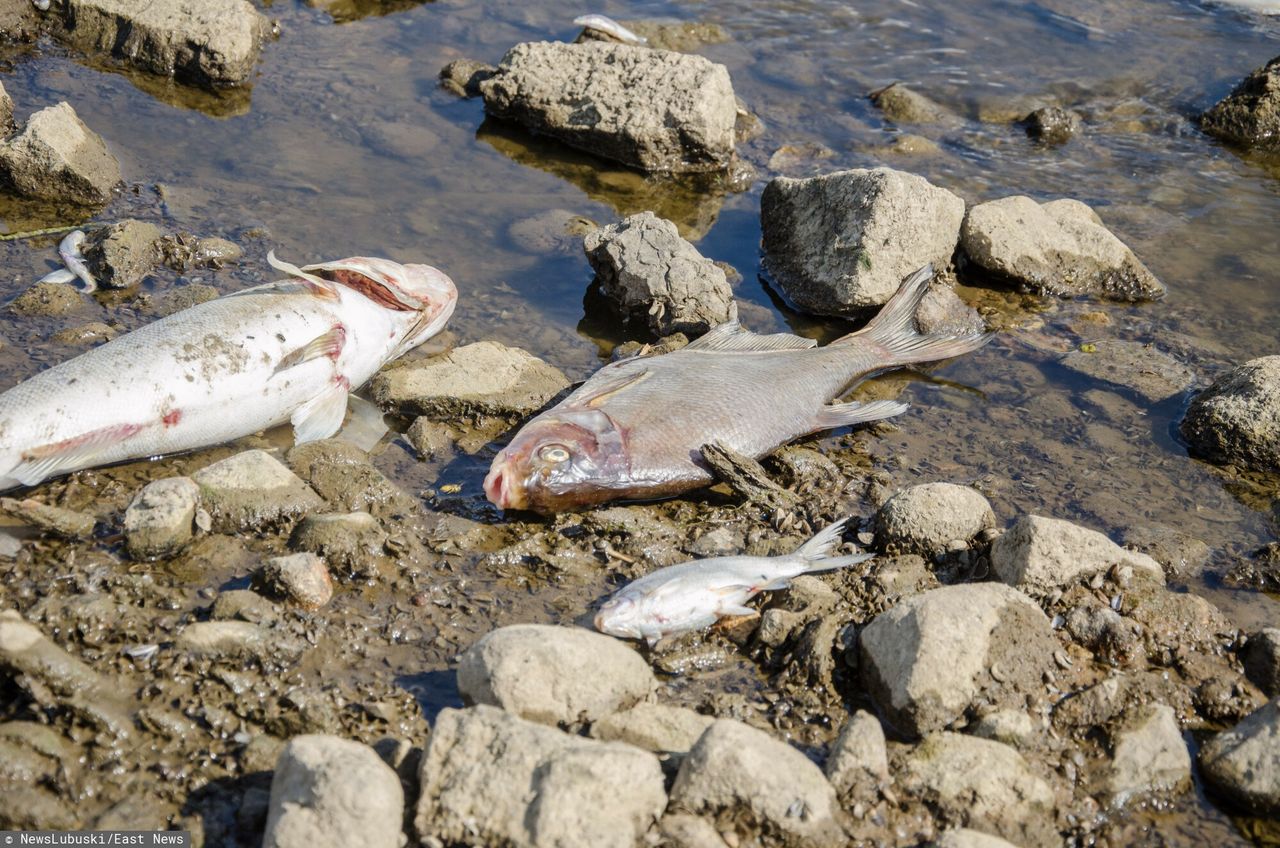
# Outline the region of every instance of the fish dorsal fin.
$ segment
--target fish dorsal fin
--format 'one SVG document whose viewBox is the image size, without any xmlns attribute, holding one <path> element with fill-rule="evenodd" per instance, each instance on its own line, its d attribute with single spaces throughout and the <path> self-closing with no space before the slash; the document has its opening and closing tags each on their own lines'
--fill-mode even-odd
<svg viewBox="0 0 1280 848">
<path fill-rule="evenodd" d="M 684 350 L 716 351 L 721 352 L 756 352 L 809 349 L 817 345 L 817 341 L 786 333 L 763 335 L 754 333 L 744 328 L 735 320 L 714 326 L 710 331 L 687 346 Z"/>
<path fill-rule="evenodd" d="M 291 276 L 301 281 L 301 285 L 305 286 L 312 294 L 328 299 L 332 299 L 337 297 L 331 283 L 292 264 L 277 258 L 272 250 L 268 250 L 267 261 L 270 266 Z"/>
<path fill-rule="evenodd" d="M 595 409 L 619 393 L 644 381 L 650 376 L 651 372 L 647 369 L 635 372 L 616 375 L 604 379 L 596 386 L 592 386 L 590 392 L 574 399 L 574 406 Z M 588 388 L 585 383 L 583 389 Z"/>
</svg>

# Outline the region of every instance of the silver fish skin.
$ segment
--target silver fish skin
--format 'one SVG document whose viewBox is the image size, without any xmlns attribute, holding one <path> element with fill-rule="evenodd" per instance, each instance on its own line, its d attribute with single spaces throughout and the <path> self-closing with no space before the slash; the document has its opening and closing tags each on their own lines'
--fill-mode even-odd
<svg viewBox="0 0 1280 848">
<path fill-rule="evenodd" d="M 0 394 L 0 490 L 35 485 L 51 477 L 94 466 L 191 450 L 222 443 L 289 421 L 298 443 L 332 436 L 343 423 L 350 391 L 367 381 L 379 367 L 439 332 L 452 313 L 457 295 L 453 281 L 435 268 L 361 256 L 298 268 L 269 256 L 269 261 L 292 278 L 256 287 L 182 310 L 46 370 Z"/>
<path fill-rule="evenodd" d="M 602 14 L 586 14 L 573 19 L 573 24 L 600 32 L 624 43 L 643 45 L 647 43 L 647 39 L 637 34 L 633 31 L 614 20 Z"/>
<path fill-rule="evenodd" d="M 847 567 L 872 559 L 871 553 L 831 557 L 831 552 L 838 543 L 848 518 L 826 527 L 792 554 L 776 557 L 734 556 L 697 560 L 660 569 L 627 585 L 604 604 L 594 619 L 595 627 L 603 633 L 622 638 L 644 638 L 651 647 L 666 638 L 706 628 L 722 617 L 757 613 L 745 603 L 760 592 L 785 588 L 795 576 Z"/>
<path fill-rule="evenodd" d="M 927 267 L 911 275 L 867 327 L 819 348 L 814 340 L 788 334 L 756 335 L 731 322 L 719 325 L 687 347 L 661 355 L 624 360 L 603 367 L 562 402 L 526 423 L 494 460 L 483 486 L 490 501 L 499 507 L 551 513 L 621 499 L 643 500 L 669 496 L 710 484 L 712 476 L 701 460 L 700 447 L 715 441 L 755 459 L 801 435 L 881 419 L 905 412 L 906 404 L 890 401 L 829 404 L 867 376 L 902 365 L 946 359 L 974 350 L 987 342 L 986 334 L 928 335 L 918 332 L 913 318 L 933 272 Z"/>
</svg>

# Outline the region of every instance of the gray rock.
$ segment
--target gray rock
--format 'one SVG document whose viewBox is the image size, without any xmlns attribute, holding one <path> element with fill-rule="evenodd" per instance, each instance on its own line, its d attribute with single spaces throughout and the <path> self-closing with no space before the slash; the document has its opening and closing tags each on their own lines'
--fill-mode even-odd
<svg viewBox="0 0 1280 848">
<path fill-rule="evenodd" d="M 1249 636 L 1243 655 L 1244 670 L 1249 679 L 1270 698 L 1280 696 L 1280 628 L 1266 628 Z"/>
<path fill-rule="evenodd" d="M 179 650 L 214 659 L 266 657 L 275 651 L 275 634 L 267 628 L 249 621 L 235 620 L 219 620 L 191 623 L 180 632 L 175 640 L 175 645 Z"/>
<path fill-rule="evenodd" d="M 380 518 L 393 518 L 421 514 L 420 503 L 379 471 L 371 462 L 368 453 L 340 437 L 305 443 L 291 448 L 286 457 L 288 464 L 334 509 L 350 511 L 366 511 Z"/>
<path fill-rule="evenodd" d="M 523 416 L 538 410 L 570 384 L 560 371 L 521 349 L 507 347 L 496 342 L 485 341 L 457 348 L 447 353 L 419 360 L 386 370 L 376 376 L 371 385 L 373 398 L 380 404 L 400 411 L 450 419 L 469 414 Z"/>
<path fill-rule="evenodd" d="M 1163 566 L 1167 577 L 1197 572 L 1207 561 L 1211 551 L 1206 543 L 1175 528 L 1159 524 L 1152 524 L 1127 528 L 1122 532 L 1120 540 L 1124 547 L 1149 555 Z"/>
<path fill-rule="evenodd" d="M 277 760 L 272 780 L 269 811 L 263 842 L 264 848 L 346 848 L 355 844 L 371 848 L 399 848 L 405 842 L 401 832 L 405 800 L 399 777 L 370 747 L 355 741 L 324 735 L 301 735 L 290 739 Z"/>
<path fill-rule="evenodd" d="M 458 59 L 449 63 L 442 68 L 439 75 L 442 86 L 458 96 L 467 97 L 477 97 L 481 95 L 481 83 L 493 76 L 497 69 L 485 63 L 468 59 Z"/>
<path fill-rule="evenodd" d="M 889 120 L 899 124 L 906 123 L 924 124 L 954 122 L 955 116 L 935 101 L 901 83 L 895 83 L 871 94 L 871 100 Z"/>
<path fill-rule="evenodd" d="M 132 558 L 141 560 L 172 555 L 192 539 L 196 511 L 199 505 L 199 486 L 187 476 L 152 481 L 141 489 L 126 509 L 123 524 L 126 546 Z"/>
<path fill-rule="evenodd" d="M 704 818 L 687 814 L 675 813 L 665 815 L 659 825 L 661 834 L 673 848 L 727 848 L 727 844 L 711 821 Z"/>
<path fill-rule="evenodd" d="M 862 677 L 889 721 L 904 732 L 918 736 L 947 726 L 963 715 L 979 696 L 994 704 L 1023 702 L 1028 692 L 1039 691 L 1042 673 L 1052 667 L 1057 644 L 1047 617 L 1029 598 L 1017 591 L 993 582 L 940 587 L 909 598 L 876 617 L 860 634 Z"/>
<path fill-rule="evenodd" d="M 1194 372 L 1176 359 L 1149 344 L 1111 339 L 1104 339 L 1093 343 L 1089 351 L 1075 349 L 1060 360 L 1064 367 L 1094 379 L 1127 389 L 1153 405 L 1187 391 L 1195 380 Z"/>
<path fill-rule="evenodd" d="M 970 733 L 978 737 L 995 741 L 1017 748 L 1032 747 L 1041 737 L 1045 729 L 1043 722 L 1038 722 L 1024 711 L 1016 709 L 1006 709 L 992 712 L 981 717 L 971 726 Z"/>
<path fill-rule="evenodd" d="M 161 257 L 159 241 L 163 234 L 160 228 L 151 223 L 130 219 L 126 219 L 89 235 L 85 240 L 82 251 L 89 268 L 100 285 L 107 288 L 127 288 L 140 282 L 159 265 Z"/>
<path fill-rule="evenodd" d="M 591 741 L 526 721 L 490 707 L 481 706 L 467 710 L 444 709 L 438 716 L 423 755 L 419 776 L 421 790 L 414 824 L 419 835 L 447 844 L 473 846 L 505 845 L 568 848 L 633 848 L 662 813 L 667 801 L 661 768 L 655 755 L 624 744 Z"/>
<path fill-rule="evenodd" d="M 65 328 L 53 334 L 52 339 L 55 343 L 76 346 L 94 345 L 116 338 L 117 331 L 110 326 L 100 322 L 91 322 L 77 327 Z"/>
<path fill-rule="evenodd" d="M 882 726 L 876 717 L 865 711 L 860 710 L 847 721 L 832 746 L 825 765 L 825 774 L 838 793 L 842 796 L 865 784 L 875 785 L 886 780 L 889 775 L 886 741 Z"/>
<path fill-rule="evenodd" d="M 1189 787 L 1191 780 L 1191 758 L 1173 709 L 1165 704 L 1148 704 L 1136 708 L 1112 734 L 1112 757 L 1105 779 L 1106 789 L 1114 804 L 1123 805 L 1133 798 L 1159 793 L 1177 793 Z"/>
<path fill-rule="evenodd" d="M 1047 144 L 1063 144 L 1079 131 L 1081 124 L 1080 118 L 1074 113 L 1056 106 L 1047 106 L 1034 110 L 1022 120 L 1028 135 Z"/>
<path fill-rule="evenodd" d="M 373 120 L 360 125 L 359 131 L 363 140 L 375 153 L 385 156 L 413 161 L 419 161 L 430 155 L 440 142 L 439 136 L 419 123 L 408 121 Z"/>
<path fill-rule="evenodd" d="M 155 312 L 161 317 L 172 314 L 195 305 L 213 300 L 220 296 L 220 292 L 214 287 L 202 284 L 188 284 L 163 292 L 155 298 L 154 305 Z"/>
<path fill-rule="evenodd" d="M 333 593 L 332 580 L 324 560 L 315 554 L 306 552 L 268 559 L 262 568 L 262 580 L 266 587 L 308 609 L 316 609 L 328 603 Z"/>
<path fill-rule="evenodd" d="M 91 539 L 97 521 L 94 516 L 78 511 L 46 504 L 30 498 L 20 500 L 9 498 L 0 498 L 0 510 L 46 533 L 68 539 Z"/>
<path fill-rule="evenodd" d="M 241 621 L 267 626 L 279 621 L 279 613 L 277 606 L 269 600 L 256 592 L 246 589 L 220 591 L 210 609 L 210 619 L 216 621 Z M 241 631 L 247 635 L 250 631 Z"/>
<path fill-rule="evenodd" d="M 1267 149 L 1280 149 L 1280 55 L 1253 72 L 1223 99 L 1206 112 L 1201 119 L 1201 126 L 1209 133 L 1235 143 Z"/>
<path fill-rule="evenodd" d="M 274 456 L 262 450 L 249 450 L 214 463 L 192 474 L 192 478 L 200 488 L 202 501 L 220 533 L 295 520 L 298 516 L 323 507 L 323 502 L 315 492 Z"/>
<path fill-rule="evenodd" d="M 15 131 L 16 127 L 14 119 L 14 103 L 12 99 L 5 89 L 2 83 L 0 83 L 0 137 L 7 137 Z"/>
<path fill-rule="evenodd" d="M 106 51 L 142 69 L 164 75 L 177 76 L 215 84 L 245 82 L 252 74 L 263 40 L 271 31 L 271 23 L 246 0 L 135 0 L 68 0 L 65 7 L 66 29 L 62 36 L 82 49 Z"/>
<path fill-rule="evenodd" d="M 796 749 L 762 731 L 736 721 L 721 719 L 712 724 L 682 762 L 671 792 L 671 810 L 713 815 L 729 810 L 731 815 L 747 817 L 763 830 L 779 835 L 783 844 L 809 846 L 843 844 L 843 831 L 836 818 L 839 807 L 833 788 L 816 765 Z"/>
<path fill-rule="evenodd" d="M 44 282 L 33 285 L 8 304 L 8 310 L 17 315 L 27 317 L 56 317 L 68 315 L 84 307 L 86 299 L 75 286 L 60 283 Z"/>
<path fill-rule="evenodd" d="M 1163 298 L 1165 287 L 1122 242 L 1107 229 L 1093 210 L 1079 201 L 1065 199 L 1039 204 L 1027 196 L 1013 196 L 973 206 L 965 217 L 960 237 L 960 247 L 973 264 L 990 274 L 1038 293 L 1061 296 L 1090 295 L 1124 301 L 1143 301 Z"/>
<path fill-rule="evenodd" d="M 1160 564 L 1147 555 L 1121 548 L 1101 533 L 1061 520 L 1028 515 L 1018 519 L 1012 527 L 993 542 L 991 554 L 992 569 L 996 578 L 1033 596 L 1045 595 L 1056 589 L 1063 589 L 1075 582 L 1105 571 L 1116 565 L 1126 565 L 1163 583 L 1164 572 Z"/>
<path fill-rule="evenodd" d="M 1217 735 L 1201 748 L 1198 759 L 1202 775 L 1216 790 L 1243 808 L 1263 815 L 1280 813 L 1280 698 L 1274 700 L 1252 713 L 1234 727 Z"/>
<path fill-rule="evenodd" d="M 644 658 L 619 640 L 580 628 L 527 624 L 500 628 L 484 636 L 460 655 L 456 680 L 461 694 L 472 703 L 498 706 L 524 718 L 545 723 L 594 721 L 647 700 L 657 686 L 651 670 Z"/>
<path fill-rule="evenodd" d="M 660 752 L 688 752 L 715 719 L 686 708 L 657 704 L 640 703 L 629 709 L 600 718 L 591 726 L 591 736 L 604 741 L 620 741 L 649 751 Z"/>
<path fill-rule="evenodd" d="M 702 57 L 628 45 L 597 43 L 570 44 L 541 42 L 518 44 L 507 53 L 493 76 L 479 84 L 487 112 L 600 156 L 646 171 L 671 172 L 714 171 L 726 168 L 733 159 L 737 106 L 727 69 Z"/>
<path fill-rule="evenodd" d="M 650 333 L 659 337 L 674 333 L 699 334 L 736 316 L 732 290 L 722 269 L 680 237 L 675 224 L 646 211 L 587 234 L 582 244 L 605 296 L 614 302 L 624 317 L 646 325 Z"/>
<path fill-rule="evenodd" d="M 942 482 L 915 485 L 894 495 L 880 509 L 877 520 L 877 542 L 885 551 L 915 553 L 927 556 L 943 551 L 951 541 L 968 542 L 984 530 L 995 528 L 995 516 L 988 501 L 981 493 L 969 487 Z"/>
<path fill-rule="evenodd" d="M 932 262 L 937 269 L 949 266 L 964 214 L 964 200 L 918 176 L 886 168 L 870 170 L 850 170 L 806 179 L 776 178 L 766 186 L 760 203 L 765 266 L 775 282 L 801 308 L 821 314 L 844 315 L 885 303 L 907 275 Z"/>
<path fill-rule="evenodd" d="M 916 323 L 921 333 L 931 334 L 965 335 L 987 331 L 987 324 L 978 311 L 964 302 L 950 286 L 936 282 L 929 287 L 916 312 Z"/>
<path fill-rule="evenodd" d="M 1008 841 L 981 831 L 964 828 L 958 828 L 943 832 L 930 844 L 930 848 L 1019 848 Z"/>
<path fill-rule="evenodd" d="M 1055 796 L 1050 786 L 1033 771 L 1026 760 L 1015 750 L 1000 743 L 949 732 L 941 732 L 928 737 L 917 747 L 903 753 L 894 770 L 898 787 L 953 820 L 972 828 L 996 834 L 1024 848 L 1058 848 L 1062 843 L 1054 823 Z"/>
<path fill-rule="evenodd" d="M 689 546 L 689 553 L 700 558 L 707 558 L 737 554 L 743 550 L 745 542 L 745 535 L 743 531 L 729 526 L 721 526 L 703 534 Z"/>
<path fill-rule="evenodd" d="M 1231 463 L 1262 471 L 1280 471 L 1280 354 L 1252 360 L 1220 376 L 1191 403 L 1180 429 L 1195 454 L 1218 463 Z"/>
<path fill-rule="evenodd" d="M 108 202 L 115 187 L 122 179 L 119 164 L 100 137 L 83 123 L 69 104 L 61 102 L 32 114 L 20 135 L 0 144 L 0 171 L 5 174 L 19 193 L 25 196 L 98 207 Z"/>
<path fill-rule="evenodd" d="M 367 512 L 357 511 L 349 513 L 315 514 L 306 516 L 295 528 L 290 539 L 290 546 L 294 549 L 320 555 L 333 565 L 361 576 L 374 576 L 377 572 L 375 559 L 384 554 L 387 535 L 376 518 Z"/>
</svg>

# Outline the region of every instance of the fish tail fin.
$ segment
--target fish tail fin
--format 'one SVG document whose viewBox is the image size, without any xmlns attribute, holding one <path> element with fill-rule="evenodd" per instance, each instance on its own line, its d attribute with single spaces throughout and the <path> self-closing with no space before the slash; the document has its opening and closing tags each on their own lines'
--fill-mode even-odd
<svg viewBox="0 0 1280 848">
<path fill-rule="evenodd" d="M 872 558 L 872 554 L 857 554 L 835 557 L 829 556 L 839 541 L 849 519 L 845 518 L 826 527 L 797 549 L 794 556 L 803 561 L 805 573 L 814 573 L 834 570 L 854 565 Z"/>
<path fill-rule="evenodd" d="M 873 558 L 873 554 L 864 553 L 860 554 L 854 554 L 837 557 L 832 557 L 816 560 L 806 569 L 805 573 L 816 573 L 840 569 L 864 562 Z"/>
<path fill-rule="evenodd" d="M 931 263 L 911 274 L 901 285 L 898 290 L 866 327 L 832 342 L 832 345 L 872 343 L 884 349 L 887 367 L 947 359 L 973 351 L 987 343 L 992 334 L 980 333 L 948 334 L 926 334 L 919 332 L 915 323 L 915 314 L 935 273 Z"/>
</svg>

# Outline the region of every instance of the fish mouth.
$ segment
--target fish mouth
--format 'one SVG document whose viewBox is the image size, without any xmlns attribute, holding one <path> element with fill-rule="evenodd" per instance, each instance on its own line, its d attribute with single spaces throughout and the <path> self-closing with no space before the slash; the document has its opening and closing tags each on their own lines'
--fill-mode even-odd
<svg viewBox="0 0 1280 848">
<path fill-rule="evenodd" d="M 527 507 L 528 501 L 526 488 L 522 480 L 500 457 L 492 466 L 484 481 L 483 486 L 487 499 L 492 503 L 502 509 L 523 509 Z"/>
</svg>

